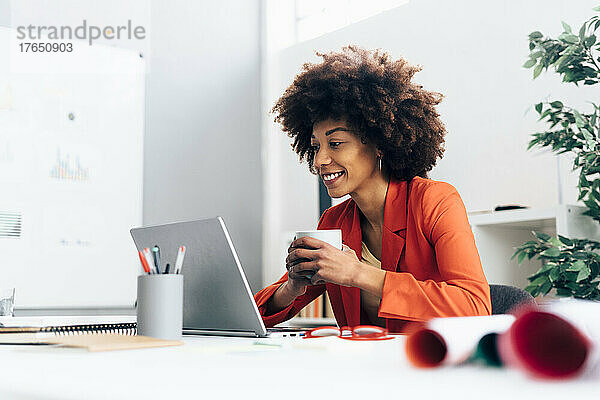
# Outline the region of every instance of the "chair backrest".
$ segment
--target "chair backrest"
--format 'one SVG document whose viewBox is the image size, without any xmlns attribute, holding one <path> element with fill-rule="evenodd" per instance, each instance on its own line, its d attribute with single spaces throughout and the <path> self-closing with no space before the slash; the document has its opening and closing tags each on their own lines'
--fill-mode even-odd
<svg viewBox="0 0 600 400">
<path fill-rule="evenodd" d="M 534 305 L 536 304 L 534 299 L 529 293 L 522 289 L 513 286 L 505 285 L 490 285 L 490 292 L 492 308 L 492 315 L 501 314 L 505 314 L 511 311 L 518 306 L 527 304 Z"/>
</svg>

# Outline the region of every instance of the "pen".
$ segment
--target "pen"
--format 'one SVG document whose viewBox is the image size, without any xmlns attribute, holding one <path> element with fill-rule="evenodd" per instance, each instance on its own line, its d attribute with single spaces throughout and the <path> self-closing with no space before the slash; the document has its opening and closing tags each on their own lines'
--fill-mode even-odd
<svg viewBox="0 0 600 400">
<path fill-rule="evenodd" d="M 138 251 L 139 257 L 142 264 L 142 266 L 145 272 L 146 273 L 150 274 L 150 269 L 144 256 L 141 251 Z"/>
<path fill-rule="evenodd" d="M 160 250 L 158 246 L 154 246 L 152 249 L 153 260 L 158 274 L 160 274 L 161 273 L 160 268 Z"/>
<path fill-rule="evenodd" d="M 170 265 L 171 264 L 167 263 L 165 269 L 164 274 L 169 274 Z"/>
<path fill-rule="evenodd" d="M 143 253 L 151 271 L 152 274 L 156 273 L 156 271 L 153 267 L 154 264 L 151 253 L 149 248 L 144 248 L 143 251 Z"/>
<path fill-rule="evenodd" d="M 176 274 L 180 274 L 181 272 L 183 262 L 185 254 L 186 249 L 185 246 L 180 246 L 178 250 L 175 266 L 174 273 Z"/>
</svg>

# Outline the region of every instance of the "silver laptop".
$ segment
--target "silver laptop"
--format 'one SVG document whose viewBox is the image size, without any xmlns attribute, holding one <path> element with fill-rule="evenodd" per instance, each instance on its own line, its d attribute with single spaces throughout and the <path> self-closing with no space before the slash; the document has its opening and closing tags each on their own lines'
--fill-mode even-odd
<svg viewBox="0 0 600 400">
<path fill-rule="evenodd" d="M 186 250 L 182 271 L 184 278 L 183 334 L 209 334 L 235 336 L 254 336 L 258 337 L 277 336 L 303 336 L 302 329 L 282 328 L 266 329 L 251 292 L 240 262 L 222 217 L 212 219 L 200 220 L 137 228 L 131 229 L 131 234 L 138 250 L 158 246 L 160 250 L 161 266 L 163 273 L 167 262 L 173 270 L 178 247 L 184 245 Z"/>
</svg>

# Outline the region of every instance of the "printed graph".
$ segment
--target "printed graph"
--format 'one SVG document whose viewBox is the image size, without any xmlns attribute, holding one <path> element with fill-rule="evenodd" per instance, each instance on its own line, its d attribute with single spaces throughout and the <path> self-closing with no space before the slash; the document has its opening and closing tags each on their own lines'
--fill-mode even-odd
<svg viewBox="0 0 600 400">
<path fill-rule="evenodd" d="M 79 156 L 74 156 L 68 153 L 62 155 L 60 148 L 57 150 L 57 154 L 55 162 L 50 171 L 49 177 L 60 180 L 71 181 L 84 182 L 89 180 L 89 168 L 84 167 L 81 165 Z"/>
</svg>

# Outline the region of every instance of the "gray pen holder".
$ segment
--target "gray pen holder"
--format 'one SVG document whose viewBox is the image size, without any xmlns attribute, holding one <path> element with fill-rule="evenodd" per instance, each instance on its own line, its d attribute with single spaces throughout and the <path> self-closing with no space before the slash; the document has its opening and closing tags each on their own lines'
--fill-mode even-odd
<svg viewBox="0 0 600 400">
<path fill-rule="evenodd" d="M 183 308 L 183 274 L 154 274 L 152 275 L 142 275 L 138 276 L 137 285 L 137 334 L 152 337 L 170 340 L 181 340 L 182 332 Z"/>
</svg>

